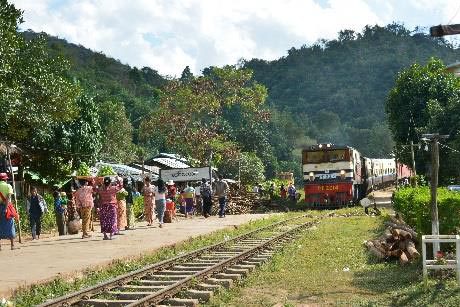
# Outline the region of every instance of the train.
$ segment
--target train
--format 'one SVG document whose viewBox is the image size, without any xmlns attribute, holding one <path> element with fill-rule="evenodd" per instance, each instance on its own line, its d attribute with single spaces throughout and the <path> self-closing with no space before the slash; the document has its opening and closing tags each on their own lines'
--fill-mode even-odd
<svg viewBox="0 0 460 307">
<path fill-rule="evenodd" d="M 305 197 L 305 201 L 311 208 L 324 208 L 324 209 L 345 207 L 356 203 L 372 191 L 393 184 L 396 180 L 401 181 L 405 181 L 412 175 L 412 171 L 408 166 L 398 163 L 393 159 L 376 159 L 365 157 L 357 150 L 353 147 L 336 145 L 327 143 L 329 144 L 316 144 L 302 150 L 302 165 Z"/>
</svg>

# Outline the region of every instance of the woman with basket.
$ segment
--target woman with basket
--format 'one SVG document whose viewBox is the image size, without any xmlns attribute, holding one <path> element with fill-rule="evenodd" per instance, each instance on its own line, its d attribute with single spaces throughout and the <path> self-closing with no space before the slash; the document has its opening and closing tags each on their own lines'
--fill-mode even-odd
<svg viewBox="0 0 460 307">
<path fill-rule="evenodd" d="M 99 215 L 101 226 L 101 231 L 104 235 L 104 240 L 111 240 L 113 235 L 118 232 L 117 221 L 117 202 L 116 195 L 122 188 L 122 184 L 123 183 L 119 182 L 115 185 L 111 185 L 111 177 L 105 177 L 103 182 L 103 186 L 97 189 L 99 195 L 101 206 L 99 211 Z M 106 235 L 109 234 L 109 236 Z"/>
</svg>

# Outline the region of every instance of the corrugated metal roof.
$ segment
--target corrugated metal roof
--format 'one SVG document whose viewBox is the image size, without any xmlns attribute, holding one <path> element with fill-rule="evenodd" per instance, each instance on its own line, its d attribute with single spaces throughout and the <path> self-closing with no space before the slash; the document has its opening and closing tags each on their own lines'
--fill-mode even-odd
<svg viewBox="0 0 460 307">
<path fill-rule="evenodd" d="M 169 158 L 180 161 L 180 162 L 187 163 L 187 159 L 184 158 L 177 154 L 163 153 L 159 153 L 155 158 Z"/>
<path fill-rule="evenodd" d="M 129 165 L 131 166 L 142 171 L 142 168 L 144 168 L 144 171 L 150 172 L 152 173 L 159 174 L 159 167 L 155 166 L 146 165 L 142 166 L 141 164 L 133 163 Z"/>
<path fill-rule="evenodd" d="M 121 176 L 130 176 L 134 178 L 135 180 L 139 181 L 143 181 L 142 175 L 142 171 L 138 169 L 126 165 L 120 164 L 116 164 L 101 162 L 97 162 L 95 166 L 96 169 L 98 169 L 102 166 L 103 166 L 107 165 L 112 167 L 114 171 L 118 174 L 121 174 Z M 157 174 L 144 174 L 144 176 L 148 176 L 149 175 L 151 179 L 155 180 L 159 179 Z"/>
<path fill-rule="evenodd" d="M 182 162 L 175 159 L 169 158 L 153 158 L 151 161 L 164 165 L 171 168 L 180 169 L 185 168 L 189 168 L 190 166 Z"/>
</svg>

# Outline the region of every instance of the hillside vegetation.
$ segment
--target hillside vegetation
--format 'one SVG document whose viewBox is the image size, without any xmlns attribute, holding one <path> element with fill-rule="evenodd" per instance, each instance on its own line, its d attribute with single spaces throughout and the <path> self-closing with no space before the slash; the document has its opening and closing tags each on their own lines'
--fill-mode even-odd
<svg viewBox="0 0 460 307">
<path fill-rule="evenodd" d="M 412 32 L 397 24 L 392 24 L 385 27 L 367 25 L 360 34 L 346 29 L 341 31 L 336 40 L 321 40 L 312 45 L 289 49 L 287 55 L 275 61 L 256 59 L 243 61 L 242 67 L 253 71 L 253 79 L 268 89 L 266 106 L 271 114 L 269 122 L 255 125 L 256 130 L 248 141 L 248 119 L 243 117 L 244 112 L 221 109 L 223 122 L 218 130 L 225 135 L 225 141 L 232 141 L 243 151 L 255 153 L 263 161 L 265 174 L 270 177 L 279 171 L 295 171 L 297 179 L 301 179 L 299 149 L 309 144 L 323 142 L 352 145 L 366 155 L 376 157 L 388 156 L 394 145 L 386 120 L 384 108 L 387 95 L 394 84 L 398 71 L 416 62 L 424 64 L 432 57 L 438 57 L 446 63 L 456 62 L 460 54 L 458 50 L 442 40 L 431 38 L 422 33 Z M 159 108 L 161 97 L 170 94 L 164 92 L 171 81 L 161 75 L 153 68 L 133 68 L 98 52 L 94 52 L 82 46 L 69 43 L 62 39 L 46 36 L 51 53 L 62 55 L 70 60 L 71 66 L 69 73 L 95 100 L 104 111 L 99 112 L 106 142 L 101 151 L 102 158 L 126 162 L 164 150 L 177 150 L 168 145 L 167 138 L 139 138 L 146 133 L 139 130 L 144 119 L 152 120 L 151 114 Z M 185 84 L 191 80 L 198 80 L 186 66 L 179 81 Z M 203 76 L 213 76 L 213 67 L 203 69 Z M 27 38 L 36 37 L 36 33 L 24 32 Z"/>
<path fill-rule="evenodd" d="M 366 155 L 378 157 L 387 155 L 392 149 L 393 143 L 387 126 L 385 114 L 385 101 L 399 71 L 415 63 L 425 64 L 431 57 L 438 57 L 447 64 L 460 60 L 460 52 L 442 40 L 432 38 L 422 33 L 412 33 L 401 25 L 392 24 L 385 27 L 375 26 L 366 26 L 360 34 L 347 29 L 341 31 L 336 40 L 322 40 L 312 45 L 288 49 L 288 55 L 272 62 L 256 59 L 247 61 L 244 66 L 252 69 L 256 80 L 268 87 L 268 102 L 272 107 L 289 114 L 294 122 L 305 122 L 304 131 L 305 135 L 320 142 L 329 142 L 343 144 L 351 144 Z M 298 140 L 303 140 L 299 134 Z"/>
</svg>

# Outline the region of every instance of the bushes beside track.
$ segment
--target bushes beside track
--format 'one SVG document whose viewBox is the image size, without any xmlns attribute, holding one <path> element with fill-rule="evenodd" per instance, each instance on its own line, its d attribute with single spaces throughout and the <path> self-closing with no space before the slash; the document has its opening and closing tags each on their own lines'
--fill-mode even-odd
<svg viewBox="0 0 460 307">
<path fill-rule="evenodd" d="M 423 234 L 431 234 L 431 216 L 430 187 L 407 188 L 402 188 L 395 192 L 394 199 L 394 209 L 403 215 L 405 221 L 419 232 Z M 439 222 L 441 234 L 457 234 L 460 230 L 460 193 L 450 191 L 445 188 L 438 188 L 438 198 L 437 196 Z"/>
</svg>

